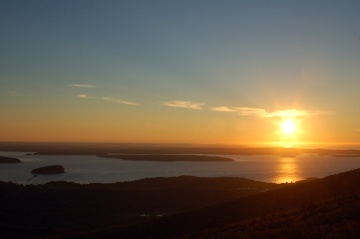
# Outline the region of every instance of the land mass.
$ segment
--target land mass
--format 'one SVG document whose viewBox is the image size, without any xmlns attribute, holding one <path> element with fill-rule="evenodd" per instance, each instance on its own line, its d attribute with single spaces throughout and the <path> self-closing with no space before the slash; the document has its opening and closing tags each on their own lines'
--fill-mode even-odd
<svg viewBox="0 0 360 239">
<path fill-rule="evenodd" d="M 2 193 L 0 200 L 0 226 L 3 238 L 128 238 L 270 238 L 344 238 L 351 239 L 360 238 L 360 183 L 360 169 L 326 177 L 322 179 L 290 184 L 278 184 L 264 183 L 238 178 L 201 178 L 188 176 L 165 178 L 155 178 L 111 184 L 88 184 L 84 185 L 66 182 L 52 182 L 42 185 L 22 185 L 0 182 L 0 189 Z"/>
<path fill-rule="evenodd" d="M 34 169 L 30 172 L 33 174 L 60 174 L 65 172 L 64 167 L 60 165 L 49 165 L 51 166 L 47 166 Z"/>
<path fill-rule="evenodd" d="M 137 154 L 127 155 L 117 155 L 101 154 L 96 155 L 99 157 L 106 158 L 112 158 L 125 160 L 142 161 L 155 161 L 166 162 L 187 161 L 217 161 L 228 162 L 232 161 L 234 160 L 228 158 L 215 156 L 193 155 L 173 155 L 169 154 L 161 155 L 154 154 L 146 155 Z"/>
<path fill-rule="evenodd" d="M 149 144 L 127 144 L 115 143 L 111 144 L 101 143 L 26 143 L 0 142 L 0 151 L 35 152 L 36 155 L 89 155 L 120 154 L 124 155 L 139 154 L 146 154 L 163 155 L 167 154 L 196 155 L 248 155 L 278 155 L 287 157 L 300 155 L 303 154 L 326 155 L 360 155 L 360 150 L 354 149 L 328 149 L 316 148 L 312 149 L 300 148 L 263 147 L 230 146 L 218 145 L 171 145 Z"/>
<path fill-rule="evenodd" d="M 16 158 L 8 157 L 0 156 L 0 163 L 21 163 L 21 162 L 20 160 Z"/>
<path fill-rule="evenodd" d="M 110 228 L 117 226 L 136 225 L 185 212 L 208 207 L 236 199 L 287 186 L 286 184 L 264 183 L 246 179 L 225 177 L 219 178 L 204 178 L 189 176 L 179 176 L 181 177 L 157 178 L 142 179 L 130 182 L 123 182 L 107 184 L 80 184 L 68 182 L 52 182 L 41 185 L 24 185 L 7 182 L 0 182 L 0 229 L 1 233 L 0 238 L 16 238 L 62 236 L 68 236 L 76 238 L 78 234 Z"/>
<path fill-rule="evenodd" d="M 332 155 L 335 157 L 360 157 L 360 154 L 334 154 L 336 155 Z"/>
</svg>

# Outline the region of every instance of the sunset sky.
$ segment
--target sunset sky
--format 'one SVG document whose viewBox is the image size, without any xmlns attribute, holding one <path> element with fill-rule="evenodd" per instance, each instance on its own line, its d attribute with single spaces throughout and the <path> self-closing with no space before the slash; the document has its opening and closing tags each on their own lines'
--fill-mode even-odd
<svg viewBox="0 0 360 239">
<path fill-rule="evenodd" d="M 0 0 L 0 141 L 53 141 L 191 143 L 247 144 L 278 142 L 353 143 L 360 142 L 360 0 L 294 1 L 284 0 L 216 1 L 209 0 L 159 1 L 138 0 L 108 1 L 30 1 Z M 289 135 L 281 128 L 285 120 L 292 121 L 297 129 Z"/>
</svg>

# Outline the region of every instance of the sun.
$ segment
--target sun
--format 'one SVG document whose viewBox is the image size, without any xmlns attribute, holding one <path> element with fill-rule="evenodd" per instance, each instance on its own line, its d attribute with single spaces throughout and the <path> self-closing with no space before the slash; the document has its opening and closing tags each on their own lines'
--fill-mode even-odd
<svg viewBox="0 0 360 239">
<path fill-rule="evenodd" d="M 295 121 L 290 120 L 286 120 L 282 122 L 281 125 L 282 132 L 287 135 L 293 134 L 296 130 L 296 126 L 294 122 Z"/>
<path fill-rule="evenodd" d="M 302 111 L 297 110 L 293 109 L 294 110 L 289 110 L 281 111 L 281 114 L 277 114 L 278 118 L 277 118 L 272 122 L 277 126 L 277 130 L 274 136 L 279 140 L 276 144 L 282 147 L 290 148 L 300 143 L 300 141 L 304 134 L 304 132 L 302 128 L 303 124 L 303 115 Z"/>
</svg>

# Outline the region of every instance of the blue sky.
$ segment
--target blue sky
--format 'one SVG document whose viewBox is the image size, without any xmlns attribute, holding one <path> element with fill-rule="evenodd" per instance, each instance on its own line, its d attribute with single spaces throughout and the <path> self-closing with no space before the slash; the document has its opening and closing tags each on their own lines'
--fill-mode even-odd
<svg viewBox="0 0 360 239">
<path fill-rule="evenodd" d="M 53 124 L 60 126 L 73 123 L 74 129 L 84 118 L 93 117 L 91 109 L 107 117 L 128 117 L 122 127 L 113 130 L 121 134 L 134 121 L 139 118 L 145 119 L 155 113 L 153 124 L 155 128 L 168 124 L 168 128 L 159 130 L 160 134 L 175 134 L 178 123 L 171 126 L 171 117 L 197 119 L 197 127 L 188 123 L 179 127 L 196 128 L 209 124 L 215 118 L 225 122 L 241 121 L 245 128 L 258 128 L 258 120 L 241 114 L 215 111 L 214 107 L 256 108 L 272 112 L 296 108 L 307 111 L 332 112 L 325 120 L 324 132 L 333 131 L 341 141 L 360 141 L 359 111 L 360 67 L 360 1 L 130 1 L 2 1 L 0 3 L 0 64 L 1 106 L 8 115 L 9 135 L 16 119 L 23 125 L 21 111 L 33 109 L 34 115 L 30 116 L 35 122 L 40 117 L 51 121 L 65 111 L 75 115 Z M 230 125 L 227 132 L 223 132 L 221 139 L 230 142 L 237 136 L 226 137 L 231 131 Z M 40 140 L 47 140 L 45 131 L 50 129 L 36 126 L 39 132 L 44 132 Z M 141 133 L 133 132 L 137 137 L 131 140 L 142 141 Z M 192 107 L 192 103 L 200 105 L 201 114 Z M 126 141 L 126 138 L 112 137 L 108 140 Z M 215 141 L 220 134 L 207 137 Z M 7 137 L 13 140 L 20 140 L 21 136 Z M 119 116 L 113 116 L 113 111 L 122 112 Z M 236 133 L 242 135 L 247 134 L 241 130 Z M 178 141 L 184 141 L 187 137 L 180 137 Z M 181 107 L 173 107 L 177 101 Z M 91 129 L 100 127 L 94 123 Z M 205 133 L 207 128 L 202 128 L 201 132 Z M 247 141 L 243 135 L 241 141 Z M 169 118 L 168 123 L 162 118 Z M 167 141 L 165 136 L 160 140 Z M 55 136 L 48 140 L 56 140 Z"/>
</svg>

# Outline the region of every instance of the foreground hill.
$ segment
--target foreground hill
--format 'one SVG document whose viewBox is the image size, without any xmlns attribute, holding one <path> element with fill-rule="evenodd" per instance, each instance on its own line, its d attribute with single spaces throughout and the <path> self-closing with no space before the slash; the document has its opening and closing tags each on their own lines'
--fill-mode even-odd
<svg viewBox="0 0 360 239">
<path fill-rule="evenodd" d="M 10 238 L 43 237 L 66 235 L 74 235 L 110 228 L 129 225 L 136 225 L 143 222 L 156 220 L 163 217 L 231 201 L 238 198 L 255 194 L 267 190 L 274 189 L 285 186 L 275 184 L 258 182 L 239 178 L 202 178 L 186 176 L 181 177 L 144 179 L 131 182 L 125 182 L 109 184 L 90 184 L 84 185 L 66 182 L 53 182 L 42 185 L 19 185 L 12 183 L 0 182 L 0 238 Z"/>
<path fill-rule="evenodd" d="M 360 238 L 360 194 L 352 193 L 322 201 L 312 203 L 307 206 L 299 208 L 261 216 L 250 220 L 246 220 L 236 223 L 224 225 L 220 227 L 208 229 L 200 232 L 184 236 L 183 238 L 210 238 L 214 239 L 257 238 L 261 239 L 288 238 L 297 238 L 301 239 L 312 238 Z"/>
<path fill-rule="evenodd" d="M 330 176 L 317 180 L 285 185 L 267 184 L 239 178 L 207 178 L 185 177 L 145 179 L 127 183 L 82 185 L 73 183 L 55 182 L 42 185 L 18 185 L 11 183 L 0 183 L 0 238 L 167 238 L 360 238 L 360 168 L 347 172 Z"/>
<path fill-rule="evenodd" d="M 176 215 L 165 217 L 157 220 L 136 225 L 124 226 L 87 234 L 79 238 L 307 238 L 300 235 L 307 235 L 311 238 L 360 238 L 360 198 L 360 169 L 331 176 L 318 180 L 296 184 L 291 186 L 242 198 L 229 202 L 210 207 Z M 327 237 L 329 232 L 336 233 Z M 286 217 L 289 212 L 295 214 Z M 275 218 L 268 222 L 266 218 Z M 266 232 L 273 233 L 268 235 L 264 234 Z M 245 224 L 247 229 L 243 229 Z M 296 233 L 301 231 L 302 234 Z"/>
</svg>

